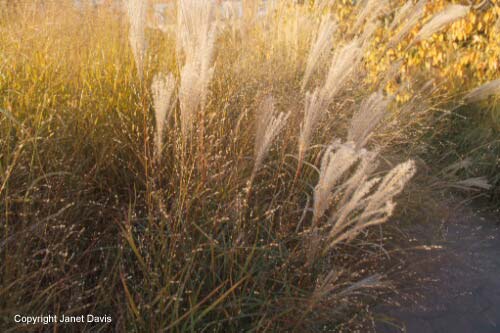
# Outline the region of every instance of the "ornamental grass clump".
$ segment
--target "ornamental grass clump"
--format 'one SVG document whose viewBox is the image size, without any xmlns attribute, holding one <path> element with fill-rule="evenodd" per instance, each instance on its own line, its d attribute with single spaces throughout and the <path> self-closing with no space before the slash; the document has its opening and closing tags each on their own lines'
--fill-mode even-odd
<svg viewBox="0 0 500 333">
<path fill-rule="evenodd" d="M 369 81 L 367 64 L 382 51 L 390 53 L 386 43 L 399 32 L 397 39 L 412 35 L 409 26 L 419 26 L 423 1 L 403 7 L 387 35 L 383 30 L 392 20 L 385 1 L 364 1 L 345 10 L 341 1 L 292 2 L 276 0 L 271 7 L 259 6 L 259 1 L 244 1 L 241 20 L 239 10 L 229 8 L 231 18 L 219 25 L 217 1 L 181 0 L 165 8 L 165 24 L 173 29 L 150 29 L 147 20 L 148 1 L 128 0 L 124 14 L 104 5 L 93 11 L 76 12 L 71 4 L 47 2 L 24 13 L 16 6 L 0 1 L 0 70 L 0 282 L 0 332 L 18 329 L 10 320 L 16 313 L 70 313 L 76 309 L 111 315 L 112 323 L 88 323 L 81 331 L 154 332 L 278 332 L 369 331 L 370 305 L 386 290 L 392 276 L 384 270 L 388 255 L 395 257 L 397 252 L 383 249 L 392 245 L 393 230 L 383 225 L 395 214 L 397 205 L 407 203 L 403 191 L 416 171 L 410 134 L 425 126 L 409 119 L 435 120 L 443 95 L 416 93 L 406 102 L 397 95 L 407 84 L 398 58 L 373 81 Z M 490 82 L 465 96 L 465 100 L 476 101 L 498 93 L 497 81 Z M 442 25 L 434 23 L 420 34 L 424 36 Z M 460 184 L 481 186 L 479 178 Z M 425 92 L 436 91 L 428 77 L 429 87 Z M 66 330 L 58 326 L 48 330 Z"/>
</svg>

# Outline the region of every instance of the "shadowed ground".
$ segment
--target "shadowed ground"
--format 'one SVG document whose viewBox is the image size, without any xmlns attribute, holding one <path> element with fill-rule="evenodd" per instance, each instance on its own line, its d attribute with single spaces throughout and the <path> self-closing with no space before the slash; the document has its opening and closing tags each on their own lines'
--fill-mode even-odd
<svg viewBox="0 0 500 333">
<path fill-rule="evenodd" d="M 377 326 L 377 332 L 439 333 L 443 332 L 466 333 L 500 333 L 500 219 L 498 211 L 487 215 L 475 212 L 471 208 L 452 209 L 450 216 L 439 227 L 417 226 L 417 241 L 430 246 L 428 251 L 420 251 L 414 254 L 415 258 L 410 258 L 409 273 L 413 282 L 409 282 L 404 288 L 404 292 L 394 300 L 395 305 L 378 307 L 377 312 L 382 320 Z"/>
</svg>

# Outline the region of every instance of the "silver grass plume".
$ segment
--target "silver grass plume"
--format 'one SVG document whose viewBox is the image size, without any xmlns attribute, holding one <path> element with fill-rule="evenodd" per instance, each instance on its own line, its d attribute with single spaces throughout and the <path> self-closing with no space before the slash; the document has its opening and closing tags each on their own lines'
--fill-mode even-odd
<svg viewBox="0 0 500 333">
<path fill-rule="evenodd" d="M 332 269 L 324 278 L 318 280 L 315 288 L 310 298 L 308 305 L 308 311 L 315 311 L 315 306 L 322 306 L 326 302 L 338 302 L 338 299 L 346 297 L 350 295 L 361 294 L 363 290 L 381 288 L 385 286 L 382 275 L 378 274 L 374 274 L 352 283 L 346 284 L 341 283 L 340 280 L 341 276 L 345 271 L 336 269 Z"/>
<path fill-rule="evenodd" d="M 356 20 L 354 24 L 352 29 L 355 31 L 362 25 L 367 17 L 372 13 L 375 8 L 377 4 L 378 0 L 364 0 L 360 5 L 359 11 L 356 16 Z"/>
<path fill-rule="evenodd" d="M 328 147 L 322 158 L 319 175 L 319 179 L 314 191 L 313 220 L 313 226 L 317 225 L 320 219 L 328 208 L 332 198 L 332 191 L 339 180 L 359 159 L 361 155 L 365 153 L 365 151 L 357 151 L 352 143 L 347 143 L 343 144 L 338 141 Z"/>
<path fill-rule="evenodd" d="M 192 129 L 195 113 L 200 99 L 197 84 L 199 80 L 199 76 L 194 66 L 190 64 L 186 64 L 182 69 L 180 76 L 179 97 L 180 114 L 181 134 L 184 140 L 186 141 L 188 136 Z"/>
<path fill-rule="evenodd" d="M 474 178 L 470 178 L 456 182 L 450 185 L 452 187 L 458 188 L 464 190 L 489 190 L 493 187 L 492 186 L 488 181 L 489 180 L 485 177 L 472 177 Z"/>
<path fill-rule="evenodd" d="M 168 75 L 158 74 L 154 76 L 151 87 L 156 124 L 155 142 L 156 148 L 156 156 L 161 158 L 162 146 L 162 141 L 165 124 L 169 117 L 170 112 L 172 108 L 172 98 L 175 88 L 176 81 L 173 75 L 170 72 Z"/>
<path fill-rule="evenodd" d="M 269 96 L 263 100 L 259 108 L 259 111 L 256 120 L 256 132 L 254 150 L 254 166 L 250 183 L 251 183 L 262 166 L 264 159 L 270 148 L 272 143 L 284 127 L 291 112 L 285 113 L 282 112 L 277 114 L 275 109 L 273 96 Z"/>
<path fill-rule="evenodd" d="M 213 42 L 215 39 L 216 27 L 213 1 L 189 0 L 178 0 L 177 25 L 177 46 L 178 52 L 183 52 L 187 63 L 199 60 L 200 48 L 207 49 L 203 51 L 211 54 L 213 51 Z"/>
<path fill-rule="evenodd" d="M 415 42 L 421 41 L 430 37 L 441 29 L 447 25 L 452 23 L 464 17 L 469 13 L 470 7 L 461 5 L 449 5 L 442 11 L 436 14 L 429 22 L 424 25 L 418 33 L 415 38 Z"/>
<path fill-rule="evenodd" d="M 314 3 L 314 8 L 319 12 L 323 12 L 325 9 L 330 7 L 334 4 L 335 0 L 315 0 Z"/>
<path fill-rule="evenodd" d="M 331 45 L 332 37 L 336 30 L 337 26 L 335 22 L 331 19 L 330 15 L 325 15 L 322 19 L 316 38 L 314 42 L 311 47 L 308 57 L 304 76 L 302 84 L 302 89 L 303 91 L 309 80 L 311 75 L 317 66 L 318 62 L 322 55 L 328 50 Z"/>
<path fill-rule="evenodd" d="M 363 147 L 367 142 L 373 133 L 373 131 L 384 117 L 388 106 L 391 100 L 390 98 L 386 98 L 380 91 L 372 94 L 362 102 L 360 106 L 351 119 L 348 131 L 347 140 L 354 142 L 357 148 Z"/>
<path fill-rule="evenodd" d="M 305 153 L 308 148 L 312 134 L 321 116 L 321 111 L 329 105 L 334 97 L 341 89 L 349 76 L 357 66 L 361 58 L 361 48 L 357 40 L 354 40 L 335 52 L 323 88 L 318 88 L 312 93 L 306 93 L 304 117 L 301 127 L 299 139 L 299 166 L 296 173 L 299 173 L 305 156 Z"/>
<path fill-rule="evenodd" d="M 485 99 L 491 96 L 495 95 L 500 94 L 500 79 L 498 79 L 486 83 L 476 88 L 471 91 L 465 96 L 465 100 L 468 102 L 477 102 Z"/>
<path fill-rule="evenodd" d="M 220 15 L 218 19 L 222 21 L 217 23 L 221 26 L 221 30 L 228 29 L 231 31 L 233 38 L 236 38 L 237 31 L 241 31 L 242 27 L 242 21 L 241 17 L 243 14 L 243 6 L 241 3 L 237 3 L 233 1 L 223 1 L 221 7 Z"/>
<path fill-rule="evenodd" d="M 408 181 L 412 178 L 416 171 L 415 164 L 412 160 L 400 164 L 394 168 L 383 178 L 378 178 L 368 179 L 368 175 L 362 178 L 360 184 L 349 198 L 344 201 L 344 205 L 340 206 L 338 212 L 330 218 L 328 222 L 331 227 L 328 237 L 329 247 L 333 247 L 341 242 L 351 240 L 357 236 L 360 232 L 371 226 L 377 225 L 386 222 L 393 212 L 395 207 L 393 200 L 404 188 Z"/>
<path fill-rule="evenodd" d="M 393 212 L 395 205 L 393 200 L 404 188 L 407 183 L 416 172 L 415 163 L 411 160 L 400 164 L 395 167 L 383 178 L 371 176 L 377 167 L 377 159 L 378 153 L 356 148 L 353 142 L 342 143 L 337 141 L 328 147 L 322 158 L 319 175 L 319 179 L 314 191 L 313 218 L 313 236 L 312 241 L 322 239 L 327 240 L 327 245 L 324 251 L 332 248 L 341 242 L 351 240 L 368 227 L 386 222 Z M 337 207 L 324 226 L 318 227 L 320 219 L 328 208 L 333 206 Z M 311 258 L 313 259 L 319 249 L 318 245 L 311 244 Z M 322 237 L 318 232 L 326 232 Z"/>
<path fill-rule="evenodd" d="M 181 70 L 181 81 L 179 90 L 179 94 L 181 117 L 181 129 L 182 135 L 185 141 L 192 129 L 195 117 L 198 112 L 203 113 L 205 110 L 209 85 L 212 79 L 214 71 L 213 59 L 214 55 L 216 34 L 216 25 L 213 14 L 213 5 L 211 1 L 188 0 L 180 0 L 178 11 L 178 44 L 180 49 L 184 52 L 185 58 L 185 64 Z"/>
<path fill-rule="evenodd" d="M 129 41 L 131 46 L 139 77 L 143 78 L 145 54 L 147 48 L 145 34 L 147 7 L 147 0 L 126 0 L 125 3 L 130 24 L 129 37 Z"/>
<path fill-rule="evenodd" d="M 405 21 L 410 20 L 413 15 L 414 17 L 417 11 L 423 10 L 428 0 L 420 0 L 415 4 L 411 1 L 409 1 L 404 5 L 398 9 L 393 20 L 388 28 L 391 30 L 395 29 Z"/>
<path fill-rule="evenodd" d="M 389 27 L 391 30 L 395 28 L 407 18 L 411 13 L 414 7 L 413 1 L 409 1 L 399 8 L 395 14 L 394 18 Z"/>
<path fill-rule="evenodd" d="M 180 113 L 181 127 L 181 135 L 185 141 L 192 130 L 196 115 L 205 108 L 205 102 L 208 92 L 208 85 L 213 75 L 213 68 L 209 69 L 209 71 L 201 74 L 200 67 L 194 63 L 186 63 L 183 67 L 180 74 L 181 78 L 179 90 Z"/>
<path fill-rule="evenodd" d="M 334 197 L 341 197 L 337 207 L 342 207 L 336 215 L 338 216 L 341 212 L 343 207 L 347 205 L 347 202 L 350 198 L 356 189 L 360 188 L 361 186 L 376 169 L 379 164 L 377 159 L 378 157 L 378 151 L 374 151 L 358 150 L 358 152 L 363 152 L 360 155 L 360 161 L 355 170 L 349 178 L 333 193 Z"/>
<path fill-rule="evenodd" d="M 299 143 L 298 147 L 299 165 L 303 162 L 305 155 L 307 149 L 308 149 L 315 125 L 317 122 L 323 107 L 323 103 L 320 97 L 320 93 L 318 87 L 313 93 L 307 92 L 305 98 L 304 118 L 300 128 Z"/>
<path fill-rule="evenodd" d="M 357 31 L 363 24 L 366 20 L 370 21 L 370 19 L 376 17 L 380 12 L 386 8 L 388 4 L 386 0 L 367 0 L 363 3 L 358 15 L 357 13 L 356 21 L 353 26 L 351 31 Z"/>
<path fill-rule="evenodd" d="M 398 32 L 393 36 L 389 42 L 389 46 L 393 46 L 398 43 L 404 38 L 408 35 L 408 34 L 415 26 L 423 16 L 425 7 L 427 0 L 421 0 L 414 5 L 410 1 L 406 5 L 402 7 L 396 16 L 390 27 L 391 30 L 397 28 L 398 28 Z"/>
<path fill-rule="evenodd" d="M 357 39 L 355 39 L 335 52 L 327 76 L 325 83 L 321 91 L 321 98 L 326 102 L 324 103 L 329 104 L 345 83 L 350 74 L 354 71 L 361 59 L 361 52 L 362 50 Z"/>
<path fill-rule="evenodd" d="M 244 30 L 247 30 L 253 23 L 257 15 L 259 8 L 259 0 L 246 0 L 242 1 L 242 11 L 243 17 L 242 17 L 244 25 Z"/>
<path fill-rule="evenodd" d="M 362 46 L 361 48 L 363 52 L 368 48 L 373 41 L 372 37 L 377 29 L 380 27 L 380 22 L 377 20 L 371 20 L 365 24 L 363 30 L 362 35 L 361 33 L 360 39 L 362 42 Z"/>
<path fill-rule="evenodd" d="M 395 196 L 402 192 L 407 182 L 412 178 L 416 171 L 416 167 L 414 161 L 410 160 L 395 166 L 382 180 L 378 186 L 376 191 L 366 199 L 366 206 L 358 220 L 366 224 L 378 224 L 378 219 L 382 219 L 384 222 L 391 214 L 393 209 L 387 210 L 388 207 L 394 207 L 392 200 Z"/>
</svg>

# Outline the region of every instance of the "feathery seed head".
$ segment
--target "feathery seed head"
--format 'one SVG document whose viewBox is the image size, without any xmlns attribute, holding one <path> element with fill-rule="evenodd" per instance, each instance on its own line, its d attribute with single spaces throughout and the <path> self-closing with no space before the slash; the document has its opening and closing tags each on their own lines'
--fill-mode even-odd
<svg viewBox="0 0 500 333">
<path fill-rule="evenodd" d="M 430 37 L 441 29 L 445 26 L 464 17 L 469 13 L 470 7 L 461 5 L 450 5 L 442 11 L 436 14 L 428 23 L 424 25 L 418 33 L 415 38 L 415 42 L 421 41 Z"/>
<path fill-rule="evenodd" d="M 477 102 L 485 99 L 491 96 L 500 94 L 500 79 L 498 79 L 486 83 L 476 88 L 471 91 L 465 96 L 465 100 L 468 102 Z"/>
<path fill-rule="evenodd" d="M 363 24 L 368 18 L 368 22 L 369 20 L 374 18 L 382 12 L 388 5 L 387 0 L 366 0 L 361 6 L 359 13 L 357 14 L 356 21 L 352 27 L 352 31 L 357 31 Z"/>
<path fill-rule="evenodd" d="M 171 73 L 167 75 L 160 74 L 155 75 L 152 82 L 151 88 L 155 113 L 156 127 L 156 132 L 155 139 L 157 156 L 160 157 L 161 155 L 162 141 L 163 131 L 165 123 L 168 118 L 172 105 L 171 101 L 175 86 L 175 78 Z"/>
<path fill-rule="evenodd" d="M 256 121 L 256 133 L 254 149 L 254 156 L 255 160 L 254 165 L 254 169 L 252 175 L 252 180 L 261 167 L 264 159 L 272 143 L 284 127 L 291 112 L 276 114 L 273 97 L 269 96 L 263 100 L 260 106 Z"/>
<path fill-rule="evenodd" d="M 401 41 L 410 32 L 423 16 L 425 7 L 427 0 L 421 0 L 414 5 L 410 2 L 403 6 L 396 16 L 390 27 L 391 30 L 397 28 L 398 28 L 398 32 L 392 37 L 388 44 L 391 47 L 395 45 Z"/>
<path fill-rule="evenodd" d="M 314 42 L 311 47 L 307 60 L 306 67 L 302 84 L 302 90 L 304 90 L 312 74 L 316 68 L 321 57 L 331 46 L 332 37 L 336 30 L 337 26 L 335 22 L 331 19 L 330 15 L 325 15 L 322 19 L 316 38 Z"/>
<path fill-rule="evenodd" d="M 214 20 L 213 9 L 213 5 L 211 1 L 187 0 L 180 0 L 178 8 L 178 34 L 177 39 L 178 45 L 178 49 L 183 51 L 185 56 L 185 64 L 181 71 L 181 81 L 179 91 L 181 118 L 181 133 L 185 142 L 192 129 L 196 114 L 199 112 L 204 113 L 209 90 L 209 85 L 212 79 L 214 71 L 213 60 L 213 56 L 215 48 L 216 30 L 216 24 Z"/>
<path fill-rule="evenodd" d="M 352 192 L 345 193 L 338 210 L 329 220 L 330 230 L 328 237 L 329 241 L 329 246 L 332 247 L 343 241 L 348 241 L 353 239 L 362 231 L 371 226 L 381 224 L 387 221 L 394 211 L 395 205 L 393 198 L 401 192 L 407 183 L 415 173 L 415 163 L 411 160 L 400 164 L 391 170 L 383 179 L 375 178 L 368 180 L 368 175 L 364 174 L 358 187 Z"/>
<path fill-rule="evenodd" d="M 350 74 L 355 70 L 361 58 L 361 48 L 358 40 L 354 39 L 339 50 L 336 51 L 333 57 L 331 65 L 324 85 L 321 91 L 322 98 L 326 104 L 329 104 L 345 83 Z"/>
<path fill-rule="evenodd" d="M 330 204 L 332 191 L 339 180 L 359 159 L 367 151 L 361 150 L 356 150 L 354 144 L 350 143 L 341 143 L 337 141 L 329 146 L 323 156 L 322 159 L 320 168 L 319 179 L 314 191 L 314 205 L 313 209 L 314 219 L 314 224 L 316 225 Z"/>
<path fill-rule="evenodd" d="M 385 97 L 380 91 L 372 94 L 362 102 L 359 108 L 354 114 L 350 122 L 347 139 L 349 141 L 355 142 L 357 148 L 363 147 L 367 142 L 380 121 L 384 118 L 389 102 L 390 104 L 391 99 Z"/>
<path fill-rule="evenodd" d="M 313 93 L 307 92 L 305 99 L 304 118 L 301 124 L 298 149 L 299 153 L 299 163 L 301 163 L 305 156 L 305 153 L 309 146 L 312 134 L 314 130 L 316 124 L 320 115 L 320 112 L 323 106 L 322 100 L 320 98 L 319 89 L 316 89 Z"/>
<path fill-rule="evenodd" d="M 147 0 L 126 0 L 125 4 L 130 23 L 129 40 L 131 46 L 139 77 L 140 77 L 142 81 L 143 76 L 145 55 L 147 48 L 145 34 L 145 30 L 147 9 Z"/>
</svg>

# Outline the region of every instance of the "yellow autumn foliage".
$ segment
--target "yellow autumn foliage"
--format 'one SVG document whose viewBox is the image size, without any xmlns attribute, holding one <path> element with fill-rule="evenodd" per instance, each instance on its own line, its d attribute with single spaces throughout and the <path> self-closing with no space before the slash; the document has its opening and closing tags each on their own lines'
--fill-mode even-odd
<svg viewBox="0 0 500 333">
<path fill-rule="evenodd" d="M 444 0 L 428 1 L 425 7 L 423 16 L 407 36 L 394 45 L 389 44 L 390 39 L 398 33 L 397 28 L 392 31 L 389 27 L 395 14 L 393 8 L 399 8 L 407 2 L 403 0 L 395 0 L 388 3 L 391 10 L 386 10 L 379 18 L 380 26 L 372 40 L 372 44 L 365 57 L 367 74 L 367 82 L 374 85 L 379 83 L 381 73 L 385 72 L 396 63 L 400 63 L 400 68 L 397 76 L 398 82 L 392 81 L 387 84 L 386 88 L 388 93 L 397 93 L 398 101 L 406 101 L 411 95 L 413 82 L 418 78 L 435 79 L 438 88 L 449 93 L 460 93 L 479 85 L 484 82 L 498 78 L 500 70 L 500 0 L 481 1 L 477 0 L 471 2 Z M 419 42 L 415 42 L 414 38 L 420 29 L 438 13 L 451 4 L 458 4 L 470 6 L 470 11 L 465 17 L 447 26 L 435 33 L 429 38 Z M 343 0 L 337 2 L 331 9 L 336 19 L 342 23 L 341 29 L 346 32 L 353 27 L 356 8 L 351 0 Z"/>
</svg>

